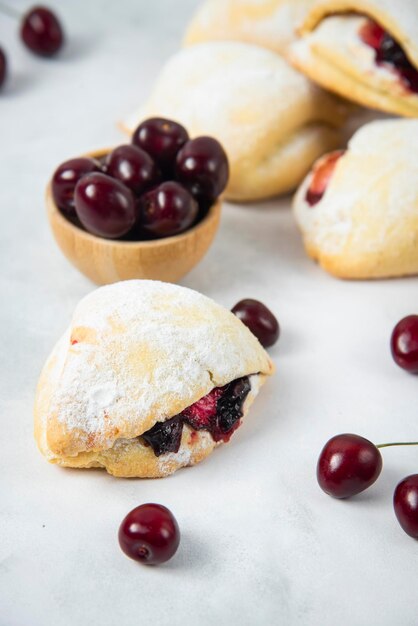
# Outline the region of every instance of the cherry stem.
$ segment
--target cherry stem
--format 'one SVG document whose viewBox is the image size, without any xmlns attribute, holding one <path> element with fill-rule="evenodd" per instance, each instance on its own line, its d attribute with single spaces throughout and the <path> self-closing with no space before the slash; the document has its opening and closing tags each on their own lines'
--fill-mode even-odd
<svg viewBox="0 0 418 626">
<path fill-rule="evenodd" d="M 0 2 L 0 12 L 4 13 L 10 17 L 15 18 L 20 20 L 21 16 L 20 12 L 13 8 Z"/>
<path fill-rule="evenodd" d="M 396 442 L 394 443 L 388 443 L 376 445 L 377 448 L 383 448 L 397 446 L 414 446 L 418 445 L 418 442 Z"/>
</svg>

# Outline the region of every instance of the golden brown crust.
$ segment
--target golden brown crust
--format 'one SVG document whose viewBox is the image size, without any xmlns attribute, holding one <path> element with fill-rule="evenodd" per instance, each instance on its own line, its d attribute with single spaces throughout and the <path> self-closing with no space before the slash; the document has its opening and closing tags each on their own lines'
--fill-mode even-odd
<svg viewBox="0 0 418 626">
<path fill-rule="evenodd" d="M 270 375 L 274 367 L 267 354 L 253 335 L 234 315 L 198 293 L 181 287 L 150 281 L 129 281 L 97 289 L 80 303 L 75 312 L 70 327 L 54 348 L 41 374 L 35 402 L 35 435 L 42 453 L 51 461 L 66 464 L 111 465 L 121 457 L 120 440 L 132 440 L 149 430 L 155 423 L 177 415 L 212 390 L 240 377 L 258 373 Z M 125 452 L 122 462 L 129 466 L 136 463 Z M 146 464 L 149 455 L 142 450 L 139 457 Z M 195 445 L 192 460 L 202 454 Z"/>
<path fill-rule="evenodd" d="M 315 82 L 341 96 L 365 106 L 408 117 L 418 117 L 418 95 L 409 91 L 398 76 L 388 68 L 378 67 L 375 62 L 373 49 L 362 42 L 359 35 L 361 24 L 369 17 L 378 23 L 393 36 L 404 49 L 412 63 L 418 68 L 418 16 L 415 0 L 401 0 L 395 3 L 390 0 L 317 0 L 311 5 L 299 30 L 301 37 L 288 51 L 288 56 L 292 64 Z"/>
<path fill-rule="evenodd" d="M 338 161 L 323 198 L 311 208 L 306 201 L 306 194 L 313 174 L 309 174 L 294 198 L 294 209 L 296 218 L 302 233 L 307 253 L 327 271 L 337 277 L 349 279 L 364 279 L 398 277 L 418 274 L 418 163 L 414 149 L 418 139 L 418 120 L 387 120 L 369 124 L 360 129 L 349 143 L 348 151 Z"/>
</svg>

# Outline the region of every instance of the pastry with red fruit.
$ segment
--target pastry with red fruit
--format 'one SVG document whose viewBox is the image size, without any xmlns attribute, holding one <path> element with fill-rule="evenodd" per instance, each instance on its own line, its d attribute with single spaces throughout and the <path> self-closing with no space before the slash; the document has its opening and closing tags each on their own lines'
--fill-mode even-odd
<svg viewBox="0 0 418 626">
<path fill-rule="evenodd" d="M 203 460 L 222 442 L 228 442 L 241 424 L 261 386 L 274 370 L 271 360 L 257 339 L 237 316 L 197 292 L 178 286 L 152 281 L 127 281 L 100 288 L 83 299 L 76 308 L 69 327 L 55 347 L 45 365 L 39 382 L 35 405 L 35 434 L 40 450 L 51 463 L 74 468 L 103 468 L 118 477 L 162 477 Z"/>
<path fill-rule="evenodd" d="M 317 161 L 296 194 L 294 201 L 295 216 L 302 233 L 306 250 L 324 269 L 338 277 L 353 279 L 381 278 L 413 275 L 418 273 L 418 161 L 416 157 L 416 147 L 418 140 L 418 120 L 397 119 L 372 122 L 361 128 L 349 142 L 347 150 L 327 154 Z"/>
<path fill-rule="evenodd" d="M 171 58 L 158 78 L 150 97 L 143 107 L 124 123 L 124 128 L 131 133 L 146 118 L 168 118 L 181 124 L 191 137 L 209 136 L 220 142 L 228 157 L 230 173 L 224 193 L 229 200 L 248 201 L 270 197 L 294 190 L 306 174 L 312 164 L 320 155 L 341 145 L 340 128 L 346 119 L 348 111 L 341 101 L 315 86 L 274 52 L 257 46 L 233 41 L 212 41 L 183 49 Z M 208 150 L 213 164 L 210 169 L 218 170 L 219 154 L 209 146 L 195 145 L 192 155 L 187 144 L 179 150 L 175 176 L 193 192 L 192 176 L 201 151 Z M 208 194 L 208 182 L 201 177 L 197 185 L 198 194 Z"/>
<path fill-rule="evenodd" d="M 364 106 L 407 117 L 418 117 L 418 14 L 416 0 L 326 0 L 314 0 L 306 14 L 299 31 L 300 39 L 290 47 L 289 56 L 294 65 L 321 86 Z"/>
</svg>

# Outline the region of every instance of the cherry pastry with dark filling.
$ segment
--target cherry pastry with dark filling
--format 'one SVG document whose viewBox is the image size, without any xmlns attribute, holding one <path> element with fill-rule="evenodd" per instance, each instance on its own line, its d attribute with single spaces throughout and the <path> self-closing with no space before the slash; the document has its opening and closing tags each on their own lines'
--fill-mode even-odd
<svg viewBox="0 0 418 626">
<path fill-rule="evenodd" d="M 186 409 L 178 415 L 164 422 L 158 422 L 148 431 L 141 436 L 147 445 L 151 446 L 156 457 L 169 452 L 177 453 L 180 447 L 183 428 L 184 423 L 196 431 L 205 430 L 209 432 L 215 442 L 228 442 L 235 430 L 239 427 L 245 401 L 251 388 L 248 376 L 235 380 L 223 387 L 214 389 L 207 395 Z"/>
</svg>

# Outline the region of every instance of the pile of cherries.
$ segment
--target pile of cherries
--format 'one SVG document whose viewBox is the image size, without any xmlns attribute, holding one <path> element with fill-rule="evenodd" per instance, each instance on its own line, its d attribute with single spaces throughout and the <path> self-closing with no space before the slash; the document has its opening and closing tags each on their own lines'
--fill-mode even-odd
<svg viewBox="0 0 418 626">
<path fill-rule="evenodd" d="M 353 434 L 341 434 L 330 439 L 325 445 L 320 455 L 317 466 L 317 476 L 318 482 L 323 491 L 332 496 L 341 499 L 350 497 L 362 492 L 372 485 L 380 475 L 383 464 L 380 449 L 391 446 L 418 445 L 418 442 L 394 443 L 375 445 L 370 441 L 360 436 Z M 411 315 L 401 320 L 394 328 L 391 338 L 391 352 L 396 363 L 403 369 L 414 374 L 418 374 L 418 315 Z M 403 479 L 397 486 L 394 493 L 393 502 L 396 516 L 403 530 L 413 538 L 418 539 L 418 474 L 413 474 Z"/>
<path fill-rule="evenodd" d="M 32 52 L 39 56 L 46 57 L 54 56 L 62 47 L 64 42 L 64 34 L 60 22 L 55 14 L 48 8 L 41 6 L 37 6 L 30 9 L 22 16 L 13 8 L 1 4 L 0 11 L 20 21 L 20 37 L 25 46 Z M 7 58 L 4 51 L 0 46 L 0 88 L 6 80 L 7 72 Z"/>
<path fill-rule="evenodd" d="M 121 145 L 100 160 L 92 158 L 78 158 L 67 161 L 59 166 L 53 175 L 52 190 L 54 200 L 63 215 L 95 236 L 111 239 L 146 240 L 177 235 L 189 229 L 204 217 L 209 209 L 226 187 L 229 179 L 229 168 L 227 156 L 221 144 L 215 138 L 203 136 L 191 140 L 184 126 L 170 120 L 161 118 L 152 118 L 141 123 L 132 136 L 131 144 Z"/>
</svg>

